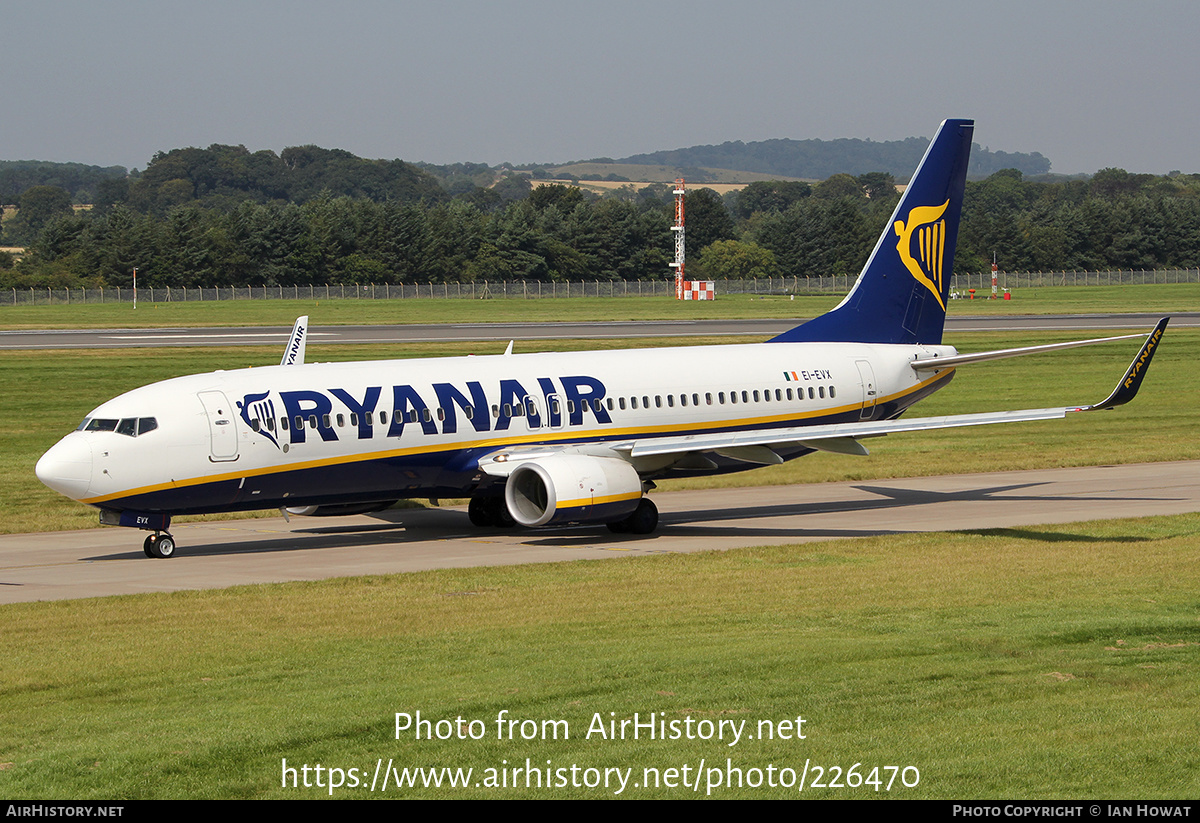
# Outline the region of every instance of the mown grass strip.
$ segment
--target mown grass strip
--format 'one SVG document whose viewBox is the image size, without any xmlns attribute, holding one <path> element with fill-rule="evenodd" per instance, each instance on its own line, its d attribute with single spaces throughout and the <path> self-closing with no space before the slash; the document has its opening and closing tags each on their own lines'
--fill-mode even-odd
<svg viewBox="0 0 1200 823">
<path fill-rule="evenodd" d="M 805 790 L 812 797 L 1049 798 L 1186 798 L 1200 792 L 1195 730 L 1200 654 L 1200 514 L 1022 529 L 898 536 L 722 552 L 425 573 L 0 607 L 5 629 L 5 675 L 0 684 L 0 789 L 9 798 L 327 797 L 327 788 L 283 788 L 281 763 L 372 771 L 378 757 L 400 766 L 463 767 L 482 783 L 487 768 L 535 767 L 630 768 L 639 783 L 646 768 L 718 767 L 801 769 L 803 764 L 916 766 L 921 776 L 916 788 Z M 594 722 L 649 717 L 748 723 L 805 718 L 804 740 L 616 739 L 586 734 Z M 611 788 L 526 788 L 390 789 L 386 797 L 606 797 Z M 419 740 L 395 732 L 395 714 L 420 712 L 428 720 L 482 720 L 484 739 Z M 511 720 L 567 720 L 570 739 L 497 740 L 495 720 L 503 710 Z M 715 789 L 718 797 L 789 797 L 797 791 L 766 786 Z M 691 789 L 630 787 L 625 797 L 695 797 Z M 334 796 L 380 797 L 349 787 Z"/>
<path fill-rule="evenodd" d="M 378 324 L 524 322 L 635 320 L 778 318 L 810 318 L 831 309 L 844 295 L 785 295 L 721 294 L 719 283 L 717 301 L 678 301 L 671 297 L 596 297 L 521 299 L 297 300 L 229 300 L 202 302 L 140 303 L 136 311 L 130 304 L 4 305 L 0 293 L 0 329 L 85 328 L 146 328 L 222 326 L 291 326 L 297 316 L 310 315 L 313 326 Z M 1176 312 L 1200 310 L 1200 284 L 1153 284 L 1145 285 L 1028 288 L 1015 291 L 1011 300 L 952 300 L 948 306 L 950 315 L 1012 316 L 1038 314 L 1116 313 L 1130 311 Z"/>
</svg>

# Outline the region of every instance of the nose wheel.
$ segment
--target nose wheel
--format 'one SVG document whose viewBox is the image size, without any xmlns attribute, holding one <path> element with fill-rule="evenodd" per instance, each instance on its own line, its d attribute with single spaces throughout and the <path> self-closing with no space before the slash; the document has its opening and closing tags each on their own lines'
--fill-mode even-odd
<svg viewBox="0 0 1200 823">
<path fill-rule="evenodd" d="M 175 554 L 176 546 L 173 536 L 167 533 L 159 533 L 157 532 L 148 536 L 144 542 L 143 550 L 147 557 L 164 559 L 172 557 Z"/>
</svg>

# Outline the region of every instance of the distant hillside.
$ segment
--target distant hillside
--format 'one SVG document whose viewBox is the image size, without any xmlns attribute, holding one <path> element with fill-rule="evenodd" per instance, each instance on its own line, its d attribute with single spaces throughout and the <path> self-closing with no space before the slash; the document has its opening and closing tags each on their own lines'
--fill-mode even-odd
<svg viewBox="0 0 1200 823">
<path fill-rule="evenodd" d="M 22 192 L 36 186 L 53 186 L 65 189 L 76 203 L 90 203 L 94 200 L 100 181 L 125 179 L 127 171 L 123 166 L 102 167 L 73 163 L 25 160 L 21 161 L 0 161 L 0 204 L 12 205 L 18 203 Z"/>
<path fill-rule="evenodd" d="M 929 138 L 915 137 L 903 140 L 879 142 L 847 138 L 829 141 L 778 139 L 746 143 L 738 141 L 636 155 L 615 161 L 619 163 L 681 167 L 702 167 L 739 170 L 796 178 L 824 180 L 837 173 L 856 175 L 876 171 L 890 173 L 900 180 L 907 180 L 915 169 L 929 143 Z M 1020 153 L 994 152 L 973 144 L 969 169 L 969 177 L 980 179 L 1004 168 L 1015 168 L 1028 176 L 1046 174 L 1050 169 L 1050 161 L 1040 153 Z"/>
<path fill-rule="evenodd" d="M 549 167 L 545 170 L 555 179 L 562 179 L 568 176 L 584 181 L 660 183 L 673 183 L 675 179 L 683 177 L 690 183 L 745 185 L 752 182 L 780 179 L 780 175 L 741 170 L 627 163 L 590 161 L 559 166 Z"/>
</svg>

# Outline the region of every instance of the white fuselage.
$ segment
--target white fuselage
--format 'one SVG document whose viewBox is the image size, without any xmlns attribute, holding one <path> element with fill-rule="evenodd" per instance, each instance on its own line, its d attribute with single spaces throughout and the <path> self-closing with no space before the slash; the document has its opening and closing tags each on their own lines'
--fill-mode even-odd
<svg viewBox="0 0 1200 823">
<path fill-rule="evenodd" d="M 954 354 L 952 347 L 840 343 L 772 343 L 676 348 L 528 354 L 277 366 L 179 377 L 134 390 L 101 405 L 38 462 L 38 476 L 63 494 L 102 508 L 176 514 L 470 494 L 494 481 L 479 470 L 479 459 L 499 450 L 552 444 L 617 444 L 649 438 L 890 418 L 947 382 L 952 372 L 918 374 L 908 365 L 914 358 Z M 702 467 L 661 460 L 634 466 L 644 478 L 752 469 L 755 464 L 723 459 Z M 154 426 L 137 435 L 138 420 Z M 795 448 L 784 460 L 811 451 Z"/>
</svg>

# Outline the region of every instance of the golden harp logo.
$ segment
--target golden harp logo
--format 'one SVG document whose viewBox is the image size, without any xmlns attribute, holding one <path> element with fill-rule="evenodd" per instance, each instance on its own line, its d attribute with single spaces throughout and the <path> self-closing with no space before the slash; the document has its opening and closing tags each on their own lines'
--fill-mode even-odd
<svg viewBox="0 0 1200 823">
<path fill-rule="evenodd" d="M 896 220 L 893 227 L 898 237 L 897 250 L 905 266 L 918 282 L 927 287 L 934 295 L 944 310 L 945 306 L 942 295 L 946 224 L 942 217 L 949 204 L 948 200 L 940 206 L 918 206 L 909 211 L 907 224 L 903 221 Z"/>
</svg>

